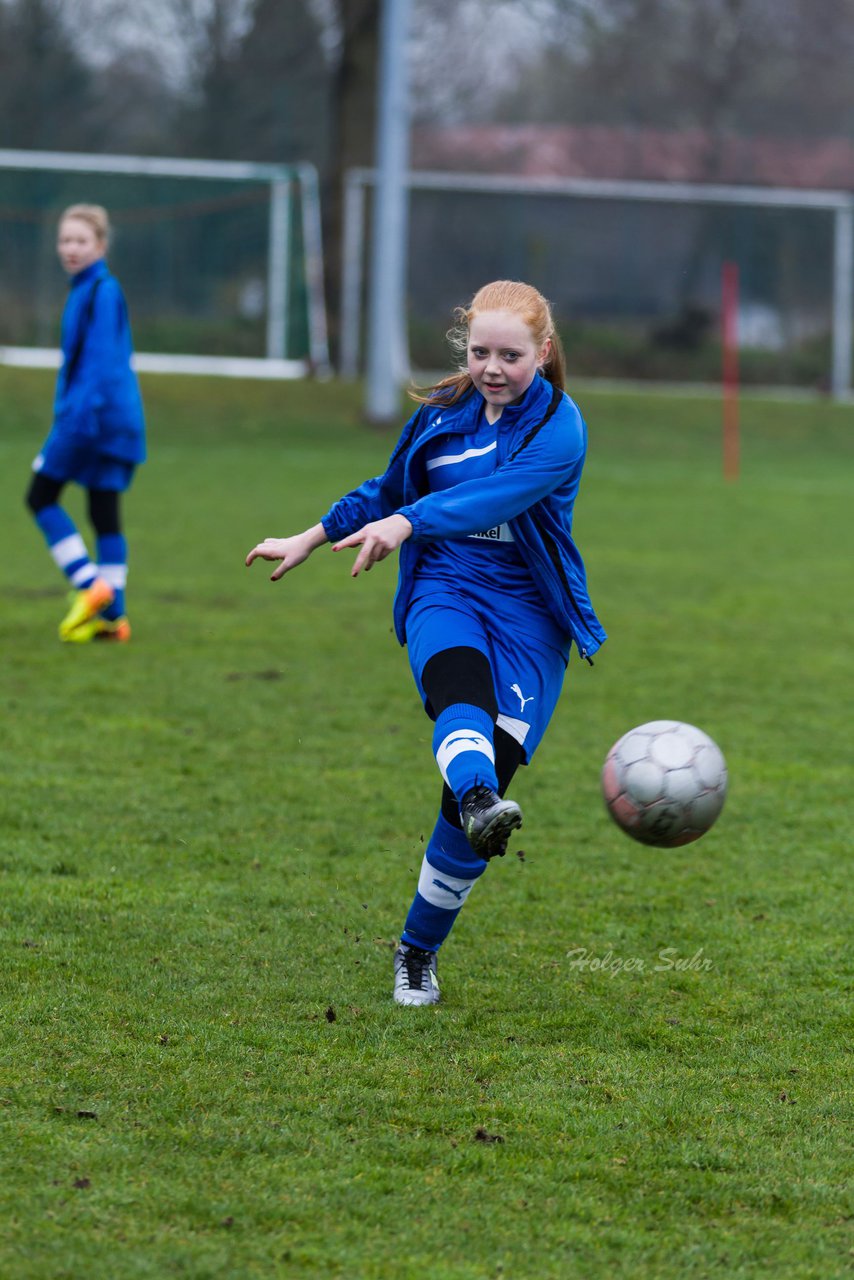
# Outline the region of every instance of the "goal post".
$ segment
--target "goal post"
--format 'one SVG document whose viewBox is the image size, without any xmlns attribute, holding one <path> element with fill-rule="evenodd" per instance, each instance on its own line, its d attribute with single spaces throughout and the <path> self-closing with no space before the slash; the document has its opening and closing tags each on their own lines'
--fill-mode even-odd
<svg viewBox="0 0 854 1280">
<path fill-rule="evenodd" d="M 277 165 L 246 162 L 0 149 L 0 175 L 4 171 L 29 171 L 35 175 L 123 175 L 129 179 L 194 181 L 201 184 L 232 184 L 267 189 L 268 210 L 263 251 L 266 267 L 253 306 L 256 311 L 264 310 L 263 354 L 251 359 L 234 352 L 243 377 L 251 374 L 255 365 L 259 376 L 303 376 L 311 371 L 324 377 L 330 370 L 324 291 L 324 280 L 318 175 L 312 164 Z M 195 351 L 157 352 L 156 364 L 178 371 L 185 356 L 188 371 L 228 372 L 230 352 L 207 357 Z M 298 318 L 305 335 L 305 351 L 288 358 L 295 300 L 304 313 Z M 7 345 L 0 348 L 8 362 L 35 363 L 25 348 Z M 30 215 L 55 217 L 57 210 L 49 206 Z M 199 200 L 195 206 L 203 212 L 215 202 Z M 99 203 L 97 181 L 87 198 Z M 295 260 L 301 268 L 298 279 L 293 278 Z M 138 360 L 143 368 L 150 358 L 143 353 Z M 122 210 L 110 209 L 120 223 Z M 9 210 L 0 209 L 0 226 Z M 21 210 L 12 210 L 19 218 L 27 215 Z M 161 222 L 168 218 L 168 209 L 161 213 Z"/>
<path fill-rule="evenodd" d="M 722 450 L 724 478 L 729 481 L 737 480 L 739 473 L 740 437 L 739 428 L 738 314 L 739 300 L 739 270 L 736 262 L 727 261 L 722 264 L 721 281 L 722 402 Z"/>
</svg>

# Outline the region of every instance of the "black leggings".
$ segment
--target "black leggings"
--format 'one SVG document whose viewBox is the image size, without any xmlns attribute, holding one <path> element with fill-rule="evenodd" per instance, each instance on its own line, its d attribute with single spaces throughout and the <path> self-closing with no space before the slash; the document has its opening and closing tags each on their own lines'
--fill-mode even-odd
<svg viewBox="0 0 854 1280">
<path fill-rule="evenodd" d="M 484 710 L 494 722 L 499 714 L 491 668 L 485 655 L 478 650 L 467 646 L 458 646 L 441 651 L 428 660 L 422 672 L 422 682 L 427 698 L 427 712 L 435 718 L 448 707 L 460 703 L 474 705 Z M 522 745 L 501 727 L 496 725 L 494 732 L 495 761 L 499 793 L 503 796 L 523 758 Z M 451 789 L 444 783 L 441 804 L 441 811 L 446 820 L 454 826 L 460 827 L 459 804 Z"/>
<path fill-rule="evenodd" d="M 88 489 L 88 511 L 89 519 L 97 535 L 121 534 L 120 501 L 120 493 L 114 490 Z M 44 508 L 57 503 L 65 483 L 35 472 L 25 498 L 26 505 L 35 516 Z"/>
</svg>

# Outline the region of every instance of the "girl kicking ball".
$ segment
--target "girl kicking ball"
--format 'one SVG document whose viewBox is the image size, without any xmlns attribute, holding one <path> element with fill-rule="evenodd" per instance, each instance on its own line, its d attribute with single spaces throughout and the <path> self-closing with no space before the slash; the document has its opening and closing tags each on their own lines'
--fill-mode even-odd
<svg viewBox="0 0 854 1280">
<path fill-rule="evenodd" d="M 606 638 L 589 601 L 582 560 L 571 537 L 572 514 L 586 452 L 586 428 L 579 411 L 564 391 L 564 358 L 548 303 L 536 289 L 520 282 L 498 281 L 480 288 L 467 308 L 459 310 L 452 339 L 463 361 L 460 371 L 415 397 L 421 406 L 407 423 L 385 472 L 338 500 L 316 526 L 288 538 L 268 538 L 248 552 L 247 565 L 259 558 L 279 562 L 271 577 L 275 582 L 327 541 L 337 550 L 359 548 L 351 572 L 353 578 L 399 548 L 399 579 L 393 618 L 399 641 L 407 646 L 412 671 L 428 717 L 434 722 L 433 752 L 444 783 L 436 825 L 428 842 L 417 887 L 394 958 L 394 999 L 403 1006 L 438 1003 L 437 954 L 476 882 L 522 822 L 521 808 L 504 794 L 518 766 L 530 762 L 554 711 L 573 644 L 588 661 Z"/>
</svg>

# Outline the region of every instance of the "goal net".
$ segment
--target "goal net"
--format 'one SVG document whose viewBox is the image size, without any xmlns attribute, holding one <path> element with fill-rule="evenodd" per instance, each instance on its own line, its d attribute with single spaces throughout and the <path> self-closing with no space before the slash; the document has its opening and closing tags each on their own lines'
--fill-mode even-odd
<svg viewBox="0 0 854 1280">
<path fill-rule="evenodd" d="M 67 286 L 55 253 L 58 214 L 71 203 L 99 203 L 108 209 L 114 229 L 108 259 L 129 300 L 139 367 L 194 371 L 198 369 L 292 376 L 328 369 L 316 174 L 309 165 L 279 166 L 150 158 L 0 151 L 0 348 L 8 361 L 38 364 L 41 351 L 49 363 L 58 344 L 59 320 Z"/>
<path fill-rule="evenodd" d="M 533 282 L 550 300 L 565 343 L 570 375 L 708 383 L 721 377 L 720 314 L 724 263 L 737 263 L 741 282 L 738 329 L 743 382 L 806 387 L 850 393 L 852 333 L 852 194 L 843 192 L 661 183 L 514 178 L 497 175 L 413 171 L 409 176 L 409 230 L 407 280 L 408 344 L 413 366 L 424 371 L 446 367 L 449 353 L 442 339 L 453 307 L 466 302 L 483 282 L 501 277 Z M 361 368 L 371 201 L 376 174 L 351 169 L 347 186 L 347 250 L 342 288 L 342 369 L 351 376 Z"/>
</svg>

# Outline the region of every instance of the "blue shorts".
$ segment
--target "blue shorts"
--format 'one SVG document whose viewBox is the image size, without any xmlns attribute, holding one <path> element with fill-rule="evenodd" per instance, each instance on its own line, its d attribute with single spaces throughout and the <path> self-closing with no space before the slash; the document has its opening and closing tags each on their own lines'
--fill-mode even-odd
<svg viewBox="0 0 854 1280">
<path fill-rule="evenodd" d="M 88 489 L 99 489 L 123 492 L 128 489 L 132 481 L 135 467 L 132 463 L 97 452 L 90 442 L 80 440 L 53 429 L 32 465 L 33 471 L 43 474 L 51 479 L 62 482 L 73 481 Z"/>
<path fill-rule="evenodd" d="M 561 692 L 568 656 L 538 635 L 530 617 L 521 617 L 513 623 L 506 615 L 498 625 L 489 601 L 479 601 L 442 583 L 428 584 L 420 582 L 406 615 L 406 640 L 410 664 L 422 701 L 427 702 L 421 675 L 428 660 L 439 652 L 458 646 L 475 648 L 486 656 L 491 667 L 499 712 L 496 723 L 522 744 L 524 763 L 529 763 L 548 725 Z"/>
</svg>

